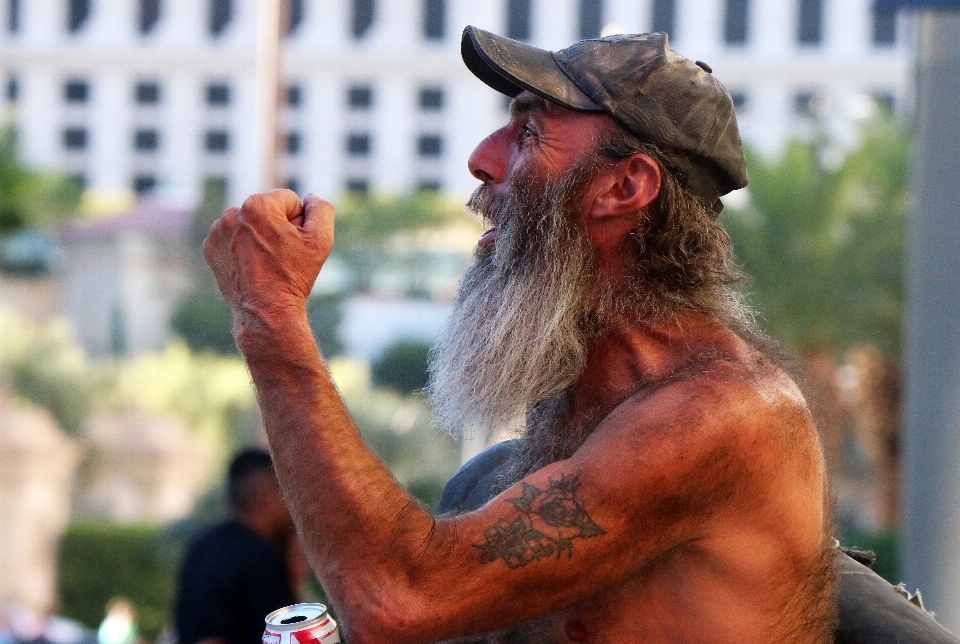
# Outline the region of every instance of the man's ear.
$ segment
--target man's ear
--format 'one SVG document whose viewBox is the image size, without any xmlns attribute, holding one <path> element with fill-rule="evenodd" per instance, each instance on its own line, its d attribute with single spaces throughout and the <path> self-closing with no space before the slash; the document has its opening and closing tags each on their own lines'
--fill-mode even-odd
<svg viewBox="0 0 960 644">
<path fill-rule="evenodd" d="M 647 154 L 637 153 L 618 161 L 611 169 L 604 173 L 599 192 L 593 202 L 589 217 L 598 219 L 628 215 L 632 216 L 653 201 L 659 193 L 661 182 L 661 171 L 656 161 Z"/>
</svg>

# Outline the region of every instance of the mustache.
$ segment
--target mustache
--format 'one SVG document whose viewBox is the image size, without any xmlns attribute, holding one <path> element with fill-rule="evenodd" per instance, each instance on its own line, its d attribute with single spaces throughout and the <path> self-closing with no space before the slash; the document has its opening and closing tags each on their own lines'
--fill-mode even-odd
<svg viewBox="0 0 960 644">
<path fill-rule="evenodd" d="M 497 194 L 495 185 L 489 184 L 482 184 L 475 189 L 465 204 L 468 211 L 486 228 L 500 228 L 510 216 L 517 200 L 513 194 Z"/>
</svg>

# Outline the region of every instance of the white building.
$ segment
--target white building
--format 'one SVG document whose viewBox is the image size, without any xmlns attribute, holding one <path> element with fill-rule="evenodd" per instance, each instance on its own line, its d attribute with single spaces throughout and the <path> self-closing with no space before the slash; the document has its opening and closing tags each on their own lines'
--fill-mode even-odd
<svg viewBox="0 0 960 644">
<path fill-rule="evenodd" d="M 281 116 L 288 136 L 281 172 L 295 189 L 335 198 L 346 188 L 401 192 L 422 186 L 466 194 L 476 183 L 466 170 L 466 159 L 476 143 L 505 120 L 505 100 L 471 76 L 459 60 L 460 31 L 468 23 L 554 50 L 601 32 L 669 31 L 674 49 L 691 58 L 707 61 L 737 100 L 745 141 L 773 153 L 790 137 L 812 134 L 813 115 L 826 133 L 842 141 L 852 141 L 855 122 L 878 102 L 907 110 L 912 79 L 907 19 L 874 12 L 872 0 L 291 0 L 292 27 L 282 51 L 289 98 Z M 37 165 L 74 172 L 91 188 L 107 192 L 165 187 L 192 201 L 200 195 L 205 181 L 225 181 L 234 204 L 260 187 L 254 114 L 256 98 L 254 78 L 257 0 L 0 0 L 0 72 L 8 114 L 17 124 L 26 157 Z"/>
<path fill-rule="evenodd" d="M 91 354 L 124 353 L 136 354 L 162 350 L 173 336 L 169 322 L 176 304 L 194 288 L 191 261 L 196 261 L 190 253 L 190 233 L 191 211 L 164 207 L 143 199 L 131 210 L 115 217 L 83 219 L 64 228 L 61 241 L 64 251 L 64 270 L 62 274 L 62 307 L 83 347 Z"/>
</svg>

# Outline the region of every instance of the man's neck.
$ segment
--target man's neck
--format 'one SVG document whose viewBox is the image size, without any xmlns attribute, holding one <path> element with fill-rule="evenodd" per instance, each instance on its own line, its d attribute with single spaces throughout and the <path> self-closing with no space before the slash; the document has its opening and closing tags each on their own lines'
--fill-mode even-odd
<svg viewBox="0 0 960 644">
<path fill-rule="evenodd" d="M 706 361 L 717 359 L 745 359 L 749 350 L 746 344 L 730 330 L 713 318 L 693 312 L 681 312 L 662 321 L 650 323 L 618 315 L 608 322 L 605 332 L 598 338 L 591 351 L 583 374 L 571 388 L 571 420 L 576 424 L 592 425 L 623 400 L 643 389 L 654 386 Z"/>
</svg>

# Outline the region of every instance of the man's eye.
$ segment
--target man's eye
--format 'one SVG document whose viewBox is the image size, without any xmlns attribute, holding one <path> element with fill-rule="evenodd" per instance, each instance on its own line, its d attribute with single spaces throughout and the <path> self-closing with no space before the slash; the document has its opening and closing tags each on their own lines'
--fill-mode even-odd
<svg viewBox="0 0 960 644">
<path fill-rule="evenodd" d="M 522 143 L 533 138 L 537 136 L 535 131 L 531 127 L 524 125 L 519 128 L 517 138 L 518 138 L 518 142 Z"/>
</svg>

